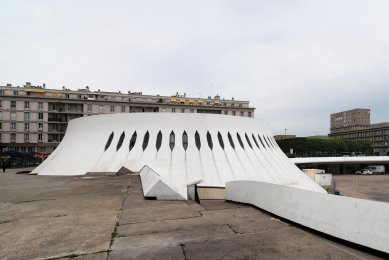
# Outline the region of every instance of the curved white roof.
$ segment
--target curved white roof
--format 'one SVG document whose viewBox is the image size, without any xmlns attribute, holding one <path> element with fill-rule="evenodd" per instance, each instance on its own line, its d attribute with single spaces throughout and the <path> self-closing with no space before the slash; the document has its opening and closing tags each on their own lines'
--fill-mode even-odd
<svg viewBox="0 0 389 260">
<path fill-rule="evenodd" d="M 42 175 L 83 175 L 89 172 L 117 172 L 123 167 L 138 173 L 145 164 L 155 171 L 163 181 L 186 197 L 186 185 L 197 182 L 201 186 L 224 187 L 226 182 L 232 180 L 255 180 L 301 188 L 321 192 L 326 192 L 297 168 L 282 152 L 275 141 L 267 123 L 261 120 L 251 118 L 206 114 L 156 113 L 122 113 L 118 114 L 101 115 L 79 118 L 69 122 L 67 131 L 63 140 L 54 152 L 38 167 L 32 172 Z"/>
</svg>

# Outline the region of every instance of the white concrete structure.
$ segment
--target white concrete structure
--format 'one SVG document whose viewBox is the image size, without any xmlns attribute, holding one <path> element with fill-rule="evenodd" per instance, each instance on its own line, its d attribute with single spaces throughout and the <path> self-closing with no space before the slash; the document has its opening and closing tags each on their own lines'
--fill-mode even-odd
<svg viewBox="0 0 389 260">
<path fill-rule="evenodd" d="M 280 149 L 275 141 L 267 123 L 258 119 L 221 115 L 199 114 L 152 113 L 126 114 L 99 115 L 75 119 L 70 122 L 64 139 L 53 153 L 38 167 L 32 172 L 42 175 L 83 175 L 89 172 L 103 172 L 116 173 L 123 167 L 133 172 L 138 172 L 146 165 L 155 171 L 159 181 L 171 187 L 184 199 L 188 197 L 187 186 L 196 183 L 201 187 L 225 187 L 225 182 L 233 180 L 253 180 L 283 185 L 325 193 L 323 189 L 304 174 L 288 159 Z"/>
<path fill-rule="evenodd" d="M 144 166 L 139 173 L 141 178 L 143 193 L 145 197 L 154 197 L 159 200 L 184 200 L 184 198 L 178 194 L 174 187 L 170 186 L 163 182 L 159 175 L 154 171 L 147 166 Z"/>
<path fill-rule="evenodd" d="M 227 183 L 225 192 L 227 200 L 238 202 L 251 204 L 286 219 L 330 235 L 378 250 L 389 253 L 389 203 L 358 199 L 321 193 L 279 185 L 255 181 L 232 181 Z"/>
</svg>

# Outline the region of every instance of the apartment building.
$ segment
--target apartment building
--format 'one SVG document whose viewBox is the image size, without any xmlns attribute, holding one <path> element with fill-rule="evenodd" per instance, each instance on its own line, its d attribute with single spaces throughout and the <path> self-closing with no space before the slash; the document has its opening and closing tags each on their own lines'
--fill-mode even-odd
<svg viewBox="0 0 389 260">
<path fill-rule="evenodd" d="M 0 87 L 0 151 L 13 151 L 28 152 L 51 153 L 63 138 L 69 121 L 79 117 L 110 113 L 164 112 L 171 113 L 207 113 L 249 117 L 254 117 L 254 107 L 250 107 L 249 101 L 242 101 L 233 99 L 222 99 L 218 96 L 205 98 L 193 98 L 177 94 L 172 96 L 144 95 L 140 92 L 133 92 L 123 93 L 117 92 L 91 91 L 88 86 L 84 89 L 71 90 L 64 87 L 60 89 L 48 89 L 45 85 L 39 86 L 34 86 L 27 82 L 23 87 L 8 85 Z"/>
<path fill-rule="evenodd" d="M 375 155 L 389 155 L 389 122 L 385 122 L 372 124 L 370 122 L 370 110 L 358 108 L 333 114 L 331 114 L 330 128 L 330 132 L 329 137 L 341 139 L 357 140 L 365 140 L 370 141 Z"/>
<path fill-rule="evenodd" d="M 339 112 L 337 113 L 331 114 L 330 119 L 330 130 L 331 134 L 334 133 L 355 130 L 360 130 L 369 128 L 370 124 L 370 109 L 357 108 L 351 110 Z"/>
</svg>

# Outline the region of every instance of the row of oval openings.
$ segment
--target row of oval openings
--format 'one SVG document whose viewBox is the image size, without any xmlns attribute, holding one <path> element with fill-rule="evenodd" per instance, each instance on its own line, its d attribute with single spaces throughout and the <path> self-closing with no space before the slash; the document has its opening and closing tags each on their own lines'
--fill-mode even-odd
<svg viewBox="0 0 389 260">
<path fill-rule="evenodd" d="M 275 149 L 276 145 L 272 139 L 267 136 L 260 137 L 258 133 L 258 139 L 262 145 L 262 146 L 266 148 L 265 143 L 269 148 L 273 147 Z M 149 132 L 147 131 L 143 139 L 142 147 L 143 151 L 147 148 L 149 142 L 150 136 Z M 187 150 L 188 146 L 188 136 L 185 130 L 182 135 L 182 144 L 185 151 Z M 172 130 L 169 137 L 169 146 L 172 151 L 175 146 L 175 134 Z M 137 138 L 137 132 L 135 131 L 132 136 L 130 140 L 129 147 L 130 152 L 135 145 Z M 156 144 L 156 148 L 158 152 L 160 148 L 162 143 L 162 134 L 160 130 L 157 135 Z M 125 132 L 123 131 L 121 135 L 117 144 L 116 148 L 117 152 L 121 147 L 125 138 Z M 196 131 L 195 136 L 195 142 L 196 146 L 200 151 L 201 145 L 200 134 Z M 213 143 L 211 134 L 208 131 L 206 137 L 208 145 L 211 150 L 213 149 Z M 114 135 L 113 131 L 109 137 L 105 146 L 105 151 L 109 148 L 112 142 Z M 223 150 L 225 146 L 222 135 L 218 132 L 217 136 L 219 143 Z M 235 144 L 230 133 L 228 131 L 228 139 L 230 144 L 233 149 L 235 149 Z M 244 150 L 245 148 L 241 136 L 237 132 L 237 138 L 240 145 Z M 246 132 L 245 137 L 247 143 L 252 150 L 253 148 L 252 144 Z M 260 148 L 258 141 L 252 133 L 252 138 L 256 146 Z"/>
</svg>

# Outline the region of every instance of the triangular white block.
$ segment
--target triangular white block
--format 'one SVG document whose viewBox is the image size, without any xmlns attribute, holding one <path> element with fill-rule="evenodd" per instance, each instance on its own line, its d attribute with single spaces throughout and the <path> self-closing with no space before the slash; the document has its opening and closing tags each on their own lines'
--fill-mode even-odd
<svg viewBox="0 0 389 260">
<path fill-rule="evenodd" d="M 141 169 L 140 174 L 142 185 L 143 192 L 145 197 L 154 197 L 160 200 L 186 200 L 186 196 L 183 196 L 176 191 L 175 188 L 168 185 L 164 182 L 158 174 L 147 166 L 145 166 Z"/>
</svg>

